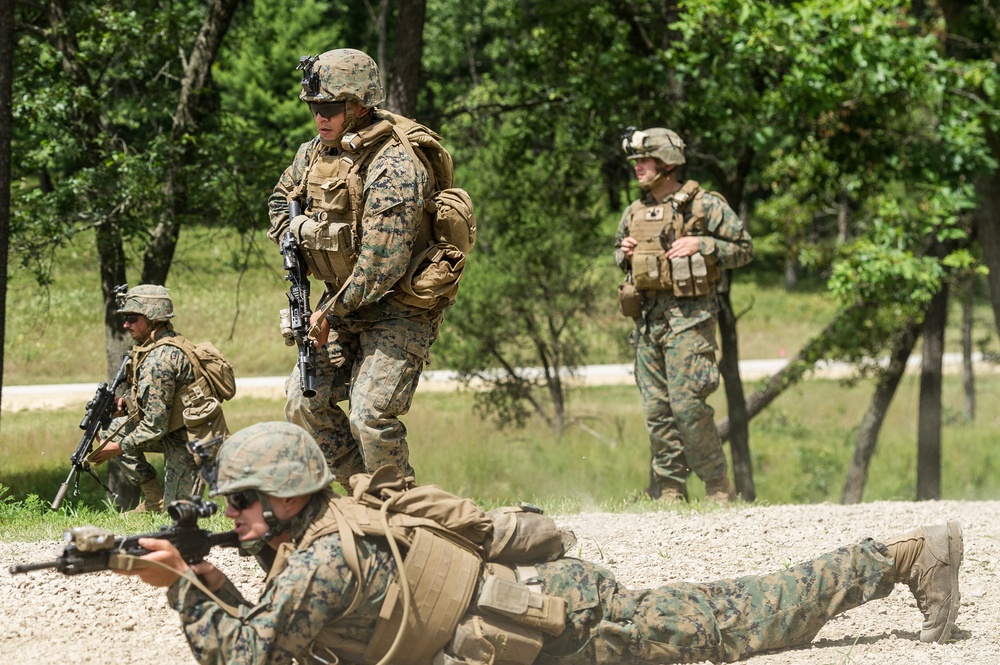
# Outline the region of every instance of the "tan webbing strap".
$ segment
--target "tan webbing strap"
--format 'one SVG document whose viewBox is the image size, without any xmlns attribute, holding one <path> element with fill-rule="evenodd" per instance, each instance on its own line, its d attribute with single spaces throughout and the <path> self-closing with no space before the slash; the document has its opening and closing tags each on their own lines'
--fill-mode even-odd
<svg viewBox="0 0 1000 665">
<path fill-rule="evenodd" d="M 109 555 L 109 567 L 115 570 L 130 571 L 151 567 L 159 567 L 177 574 L 190 582 L 209 597 L 215 603 L 228 614 L 234 617 L 239 618 L 239 609 L 223 601 L 204 585 L 198 577 L 190 568 L 183 573 L 161 562 L 123 553 Z"/>
</svg>

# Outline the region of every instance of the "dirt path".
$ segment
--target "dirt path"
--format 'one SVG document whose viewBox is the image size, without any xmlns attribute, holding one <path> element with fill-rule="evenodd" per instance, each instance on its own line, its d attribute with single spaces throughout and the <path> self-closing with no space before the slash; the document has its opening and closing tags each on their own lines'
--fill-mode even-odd
<svg viewBox="0 0 1000 665">
<path fill-rule="evenodd" d="M 699 513 L 604 514 L 594 513 L 558 517 L 558 522 L 577 531 L 581 557 L 605 563 L 632 589 L 686 580 L 702 581 L 777 570 L 869 535 L 882 539 L 922 524 L 959 520 L 965 532 L 965 563 L 961 575 L 962 605 L 955 641 L 945 645 L 921 644 L 918 639 L 921 616 L 908 590 L 901 586 L 887 599 L 875 601 L 830 621 L 810 647 L 754 657 L 747 662 L 759 665 L 871 664 L 876 665 L 995 665 L 1000 662 L 1000 586 L 995 575 L 1000 558 L 1000 502 L 882 502 L 850 506 L 829 505 L 742 507 Z M 46 570 L 14 577 L 5 571 L 11 564 L 52 559 L 60 553 L 60 545 L 53 541 L 38 543 L 0 543 L 0 556 L 5 568 L 0 574 L 0 649 L 4 662 L 42 664 L 101 663 L 160 663 L 173 665 L 193 662 L 173 611 L 165 606 L 165 593 L 135 580 L 106 573 L 67 577 Z M 263 578 L 253 563 L 222 550 L 211 557 L 251 598 Z"/>
</svg>

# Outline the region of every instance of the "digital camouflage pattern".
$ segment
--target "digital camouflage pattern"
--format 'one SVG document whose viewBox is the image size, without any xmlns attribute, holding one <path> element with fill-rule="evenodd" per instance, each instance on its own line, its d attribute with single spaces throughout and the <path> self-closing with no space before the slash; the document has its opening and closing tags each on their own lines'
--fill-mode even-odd
<svg viewBox="0 0 1000 665">
<path fill-rule="evenodd" d="M 714 410 L 706 400 L 719 387 L 719 372 L 716 360 L 716 334 L 718 303 L 715 295 L 681 299 L 668 290 L 642 291 L 642 312 L 630 337 L 635 353 L 635 378 L 641 394 L 651 448 L 651 466 L 654 477 L 661 483 L 683 483 L 692 469 L 706 483 L 719 481 L 727 475 L 727 464 L 714 422 Z M 753 258 L 752 241 L 742 222 L 723 199 L 706 192 L 702 200 L 709 235 L 700 237 L 701 254 L 715 257 L 721 270 L 747 265 Z M 619 223 L 615 243 L 617 264 L 627 271 L 630 263 L 620 250 L 622 240 L 628 236 L 629 212 L 627 208 Z M 647 191 L 641 200 L 646 206 L 658 205 Z"/>
<path fill-rule="evenodd" d="M 373 148 L 373 157 L 363 173 L 364 197 L 357 235 L 360 239 L 357 261 L 331 317 L 331 356 L 340 363 L 337 367 L 320 362 L 316 374 L 317 395 L 309 400 L 300 395 L 297 366 L 286 386 L 286 419 L 304 427 L 316 438 L 339 481 L 345 483 L 353 472 L 373 471 L 383 464 L 391 464 L 410 475 L 405 427 L 397 418 L 408 411 L 422 369 L 440 327 L 443 312 L 412 307 L 391 297 L 392 289 L 407 270 L 423 216 L 424 193 L 430 185 L 425 168 L 414 163 L 401 145 L 393 141 L 385 149 Z M 276 243 L 288 227 L 288 199 L 306 175 L 316 150 L 338 156 L 339 148 L 323 146 L 318 137 L 300 147 L 292 164 L 285 170 L 268 201 L 271 224 L 270 236 Z M 349 399 L 349 418 L 337 403 Z"/>
<path fill-rule="evenodd" d="M 287 497 L 311 494 L 329 486 L 333 477 L 322 454 L 312 442 L 309 433 L 288 422 L 262 422 L 246 427 L 230 437 L 220 448 L 216 461 L 216 483 L 212 494 L 231 494 L 247 489 L 253 489 L 276 497 Z"/>
<path fill-rule="evenodd" d="M 138 485 L 157 477 L 155 470 L 146 460 L 145 453 L 162 453 L 164 457 L 164 503 L 189 498 L 198 480 L 198 466 L 187 447 L 187 433 L 183 427 L 172 432 L 168 432 L 175 395 L 180 390 L 195 381 L 194 369 L 184 352 L 175 346 L 165 345 L 152 349 L 138 366 L 133 393 L 136 397 L 134 416 L 114 419 L 107 432 L 114 432 L 123 421 L 128 420 L 117 436 L 123 454 L 109 461 L 120 466 L 131 483 Z M 158 332 L 158 338 L 178 336 L 172 329 Z M 132 354 L 141 351 L 142 347 L 136 347 Z"/>
<path fill-rule="evenodd" d="M 374 107 L 384 100 L 384 90 L 379 69 L 370 56 L 356 49 L 336 49 L 319 55 L 308 70 L 304 73 L 300 100 L 308 102 L 354 101 L 366 107 Z"/>
<path fill-rule="evenodd" d="M 570 559 L 537 565 L 544 593 L 567 598 L 569 619 L 566 631 L 558 638 L 549 638 L 535 665 L 561 664 L 570 665 L 649 663 L 733 662 L 759 652 L 808 644 L 831 617 L 872 600 L 890 595 L 894 587 L 895 572 L 885 546 L 868 539 L 857 545 L 844 547 L 805 563 L 774 573 L 706 583 L 681 582 L 656 589 L 630 590 L 619 586 L 610 571 L 596 564 Z"/>
<path fill-rule="evenodd" d="M 431 346 L 436 338 L 442 316 L 441 312 L 424 312 L 418 316 L 372 324 L 342 321 L 336 327 L 336 335 L 326 347 L 331 363 L 319 362 L 316 373 L 317 395 L 310 399 L 301 395 L 297 365 L 286 384 L 286 419 L 305 428 L 314 436 L 338 481 L 344 485 L 354 473 L 370 473 L 384 465 L 394 466 L 407 475 L 414 475 L 409 461 L 405 425 L 399 420 L 409 409 Z M 338 403 L 346 401 L 350 403 L 350 415 L 346 414 Z"/>
<path fill-rule="evenodd" d="M 268 580 L 256 605 L 246 600 L 229 580 L 217 594 L 222 601 L 241 607 L 241 618 L 234 618 L 183 577 L 168 589 L 168 603 L 179 612 L 184 631 L 196 660 L 201 663 L 291 663 L 294 657 L 298 663 L 312 663 L 312 642 L 323 630 L 333 630 L 356 641 L 358 653 L 362 653 L 373 633 L 379 610 L 390 582 L 396 577 L 396 567 L 391 553 L 384 541 L 356 538 L 361 567 L 365 574 L 360 604 L 348 617 L 338 620 L 351 603 L 356 583 L 344 557 L 339 533 L 332 533 L 314 540 L 307 548 L 294 551 L 279 574 Z M 309 505 L 293 522 L 290 532 L 294 543 L 301 539 L 310 523 L 325 511 L 326 503 L 323 494 L 317 494 Z M 338 662 L 327 654 L 320 653 L 325 662 Z"/>
<path fill-rule="evenodd" d="M 117 313 L 122 314 L 132 313 L 143 315 L 148 321 L 165 321 L 174 317 L 173 304 L 167 288 L 157 285 L 147 284 L 134 287 L 128 291 L 121 299 Z"/>
<path fill-rule="evenodd" d="M 535 566 L 542 592 L 567 599 L 567 627 L 560 636 L 548 636 L 535 664 L 614 665 L 621 663 L 670 663 L 734 661 L 760 651 L 807 644 L 828 620 L 840 613 L 892 592 L 896 576 L 885 546 L 869 540 L 843 548 L 777 573 L 702 584 L 685 582 L 647 590 L 630 590 L 619 586 L 610 570 L 593 563 L 567 558 Z M 359 607 L 341 620 L 356 588 L 343 554 L 339 533 L 333 532 L 295 548 L 284 568 L 269 578 L 256 606 L 243 598 L 230 581 L 218 593 L 221 600 L 240 607 L 240 618 L 232 617 L 183 577 L 168 589 L 168 602 L 180 613 L 183 629 L 196 659 L 201 663 L 264 662 L 272 663 L 311 662 L 312 644 L 325 630 L 337 633 L 344 650 L 336 655 L 317 652 L 324 662 L 358 662 L 373 634 L 380 607 L 390 583 L 396 578 L 396 566 L 384 539 L 356 538 L 365 578 Z M 292 543 L 300 543 L 310 523 L 323 516 L 331 496 L 319 493 L 292 523 Z"/>
</svg>

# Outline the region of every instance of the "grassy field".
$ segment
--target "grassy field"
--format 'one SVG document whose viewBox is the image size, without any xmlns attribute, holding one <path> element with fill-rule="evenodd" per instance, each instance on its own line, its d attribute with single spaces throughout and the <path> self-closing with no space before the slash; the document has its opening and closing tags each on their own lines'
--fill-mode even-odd
<svg viewBox="0 0 1000 665">
<path fill-rule="evenodd" d="M 477 498 L 486 506 L 527 499 L 557 511 L 649 509 L 637 494 L 646 485 L 648 449 L 636 387 L 628 385 L 575 390 L 568 405 L 574 423 L 558 440 L 538 421 L 521 430 L 502 429 L 477 415 L 468 393 L 419 392 L 406 422 L 418 480 Z M 284 304 L 284 285 L 276 248 L 262 237 L 245 246 L 229 234 L 204 229 L 184 233 L 170 281 L 177 309 L 177 328 L 195 340 L 212 339 L 233 362 L 239 376 L 284 375 L 294 361 L 294 351 L 278 340 L 276 311 Z M 751 425 L 751 443 L 758 500 L 769 503 L 838 501 L 854 444 L 854 432 L 870 399 L 871 383 L 863 381 L 851 386 L 830 380 L 810 380 L 788 391 Z M 12 274 L 5 334 L 5 385 L 64 382 L 96 383 L 104 377 L 103 331 L 95 257 L 88 238 L 82 238 L 55 258 L 54 284 L 42 292 L 24 270 Z M 68 457 L 78 438 L 82 404 L 75 408 L 43 412 L 4 413 L 0 425 L 0 484 L 8 488 L 5 505 L 37 495 L 29 504 L 43 511 L 68 472 Z M 746 311 L 739 324 L 743 359 L 790 356 L 825 324 L 835 307 L 819 289 L 785 293 L 768 275 L 748 273 L 733 288 L 736 311 Z M 979 376 L 979 417 L 971 424 L 962 423 L 960 386 L 957 377 L 948 377 L 945 396 L 943 495 L 951 499 L 1000 498 L 1000 452 L 995 445 L 1000 409 L 1000 376 Z M 864 499 L 914 499 L 917 380 L 908 376 L 895 399 L 872 465 Z M 628 362 L 623 339 L 630 324 L 617 315 L 613 299 L 614 272 L 609 269 L 607 298 L 588 326 L 592 363 Z M 227 406 L 227 419 L 234 430 L 257 421 L 282 419 L 282 402 L 238 397 Z M 67 512 L 102 508 L 103 493 L 94 481 L 84 477 L 81 501 L 67 501 Z M 984 304 L 976 312 L 978 330 L 992 330 L 992 320 Z M 979 332 L 981 349 L 996 351 L 996 336 Z M 712 398 L 720 416 L 725 413 L 724 397 L 721 390 Z M 948 351 L 957 351 L 958 332 L 949 331 Z M 696 480 L 690 492 L 696 498 L 704 492 Z"/>
</svg>

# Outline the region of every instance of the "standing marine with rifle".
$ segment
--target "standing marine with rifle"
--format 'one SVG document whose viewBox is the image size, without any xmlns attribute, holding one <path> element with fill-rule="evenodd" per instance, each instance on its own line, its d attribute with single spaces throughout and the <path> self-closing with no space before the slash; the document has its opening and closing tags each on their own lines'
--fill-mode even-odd
<svg viewBox="0 0 1000 665">
<path fill-rule="evenodd" d="M 269 197 L 270 238 L 281 246 L 290 283 L 289 309 L 281 313 L 285 341 L 297 344 L 300 358 L 286 386 L 285 419 L 304 427 L 317 439 L 332 472 L 343 485 L 353 474 L 389 465 L 412 475 L 404 424 L 398 418 L 407 411 L 440 326 L 444 309 L 453 302 L 468 250 L 474 238 L 474 220 L 467 194 L 452 188 L 452 160 L 432 132 L 412 120 L 375 108 L 385 99 L 378 65 L 367 54 L 349 48 L 301 58 L 302 88 L 299 98 L 307 104 L 319 134 L 301 146 Z M 327 286 L 314 311 L 310 310 L 308 283 L 302 264 L 313 278 Z M 461 207 L 463 215 L 454 227 L 447 227 L 448 214 Z M 349 414 L 339 403 L 349 401 Z"/>
<path fill-rule="evenodd" d="M 91 463 L 99 464 L 106 461 L 120 465 L 126 477 L 142 489 L 143 499 L 136 512 L 162 512 L 164 503 L 201 493 L 197 462 L 186 446 L 191 439 L 206 439 L 216 435 L 229 435 L 220 403 L 233 395 L 220 394 L 210 370 L 199 357 L 206 345 L 194 345 L 173 329 L 169 320 L 174 316 L 172 300 L 167 289 L 157 285 L 141 285 L 128 290 L 119 300 L 118 313 L 124 316 L 124 326 L 134 341 L 127 373 L 128 394 L 117 406 L 121 415 L 110 423 L 106 437 L 98 440 L 97 449 L 88 457 Z M 164 457 L 163 487 L 157 479 L 156 471 L 146 458 L 146 453 L 162 453 Z"/>
<path fill-rule="evenodd" d="M 628 276 L 619 289 L 621 313 L 634 319 L 636 326 L 629 338 L 635 352 L 635 379 L 641 394 L 651 448 L 651 495 L 670 502 L 687 497 L 686 481 L 691 469 L 705 482 L 707 499 L 724 502 L 734 497 L 727 473 L 727 464 L 708 398 L 719 386 L 720 375 L 715 355 L 718 305 L 716 294 L 727 270 L 745 265 L 753 259 L 753 243 L 744 225 L 720 194 L 705 191 L 693 180 L 682 180 L 685 144 L 678 135 L 669 129 L 655 128 L 639 131 L 630 128 L 622 143 L 643 195 L 626 209 L 619 224 L 615 242 L 615 261 Z"/>
</svg>

